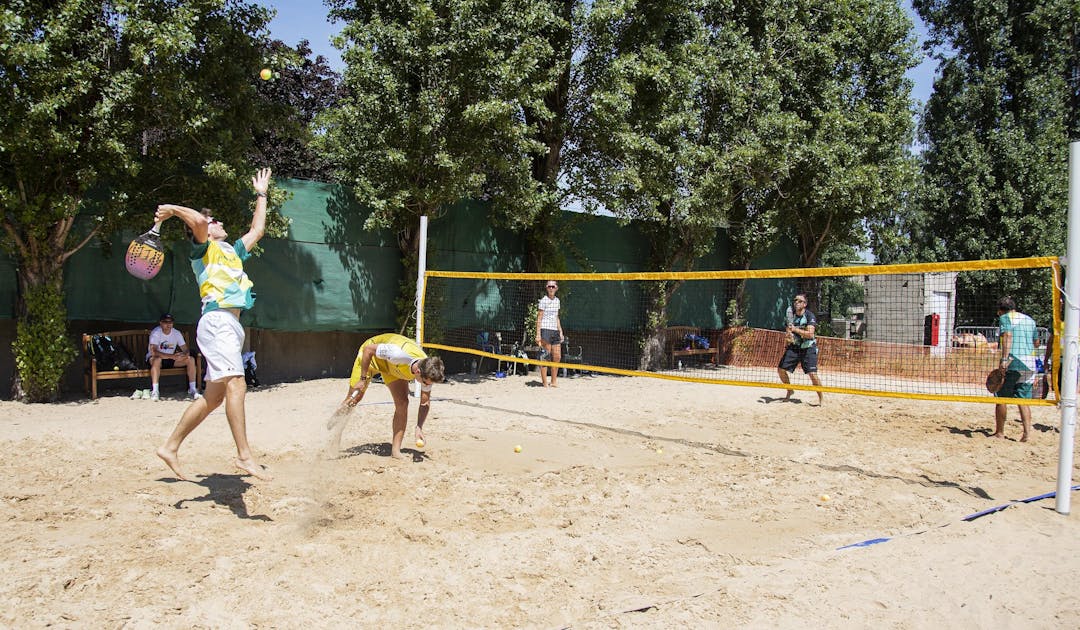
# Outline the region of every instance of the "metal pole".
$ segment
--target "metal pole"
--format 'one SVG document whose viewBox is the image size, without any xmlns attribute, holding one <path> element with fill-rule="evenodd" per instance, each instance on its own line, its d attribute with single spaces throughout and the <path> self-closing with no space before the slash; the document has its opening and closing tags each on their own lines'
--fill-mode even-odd
<svg viewBox="0 0 1080 630">
<path fill-rule="evenodd" d="M 1080 142 L 1071 142 L 1069 156 L 1069 200 L 1067 224 L 1068 228 L 1066 258 L 1066 277 L 1064 301 L 1064 324 L 1063 357 L 1060 368 L 1062 374 L 1061 397 L 1061 416 L 1058 479 L 1055 510 L 1067 516 L 1070 512 L 1071 489 L 1077 398 L 1077 358 L 1080 353 Z"/>
<path fill-rule="evenodd" d="M 428 217 L 424 215 L 420 217 L 418 248 L 418 265 L 415 304 L 416 314 L 415 339 L 417 345 L 422 347 L 423 331 L 424 282 L 426 269 L 426 260 Z M 420 380 L 415 380 L 412 394 L 417 398 L 420 394 Z"/>
</svg>

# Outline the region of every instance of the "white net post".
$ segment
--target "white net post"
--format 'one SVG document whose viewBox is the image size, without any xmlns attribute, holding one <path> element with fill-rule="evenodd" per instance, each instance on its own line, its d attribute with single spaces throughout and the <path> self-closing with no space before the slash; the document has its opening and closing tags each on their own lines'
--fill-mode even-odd
<svg viewBox="0 0 1080 630">
<path fill-rule="evenodd" d="M 1071 142 L 1070 147 L 1069 172 L 1069 192 L 1066 277 L 1064 303 L 1064 332 L 1063 355 L 1061 365 L 1061 415 L 1058 478 L 1055 510 L 1061 514 L 1068 515 L 1070 511 L 1071 490 L 1077 395 L 1077 380 L 1078 334 L 1080 330 L 1080 142 Z"/>
<path fill-rule="evenodd" d="M 415 303 L 416 315 L 415 338 L 417 345 L 421 345 L 423 334 L 423 306 L 424 278 L 426 270 L 426 261 L 428 216 L 420 216 L 418 252 L 418 265 Z M 421 383 L 417 378 L 414 382 L 412 394 L 415 398 L 419 396 Z"/>
</svg>

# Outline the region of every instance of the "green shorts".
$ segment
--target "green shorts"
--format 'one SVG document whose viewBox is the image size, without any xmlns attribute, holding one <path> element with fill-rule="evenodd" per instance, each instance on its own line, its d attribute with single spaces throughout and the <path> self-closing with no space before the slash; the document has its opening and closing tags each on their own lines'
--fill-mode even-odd
<svg viewBox="0 0 1080 630">
<path fill-rule="evenodd" d="M 1023 398 L 1032 399 L 1033 384 L 1029 382 L 1020 383 L 1021 375 L 1020 371 L 1010 370 L 1007 371 L 1005 380 L 1001 388 L 994 396 L 1005 398 Z"/>
</svg>

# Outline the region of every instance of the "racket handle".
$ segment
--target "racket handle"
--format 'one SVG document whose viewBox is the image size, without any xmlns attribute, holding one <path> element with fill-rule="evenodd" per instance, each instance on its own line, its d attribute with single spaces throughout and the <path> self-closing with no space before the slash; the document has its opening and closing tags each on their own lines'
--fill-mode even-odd
<svg viewBox="0 0 1080 630">
<path fill-rule="evenodd" d="M 150 230 L 152 234 L 156 235 L 160 235 L 160 230 L 162 223 L 162 222 L 158 221 L 160 222 L 155 222 L 154 226 Z"/>
</svg>

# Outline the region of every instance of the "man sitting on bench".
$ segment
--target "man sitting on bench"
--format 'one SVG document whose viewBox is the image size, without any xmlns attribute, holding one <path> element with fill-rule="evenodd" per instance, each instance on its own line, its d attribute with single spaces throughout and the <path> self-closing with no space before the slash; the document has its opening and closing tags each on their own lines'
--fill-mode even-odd
<svg viewBox="0 0 1080 630">
<path fill-rule="evenodd" d="M 189 384 L 188 398 L 194 400 L 202 397 L 196 387 L 195 360 L 189 355 L 187 345 L 182 333 L 174 328 L 174 317 L 170 314 L 163 314 L 159 320 L 159 325 L 150 332 L 146 359 L 150 366 L 152 386 L 150 400 L 159 401 L 159 384 L 161 369 L 177 366 L 186 366 Z"/>
</svg>

